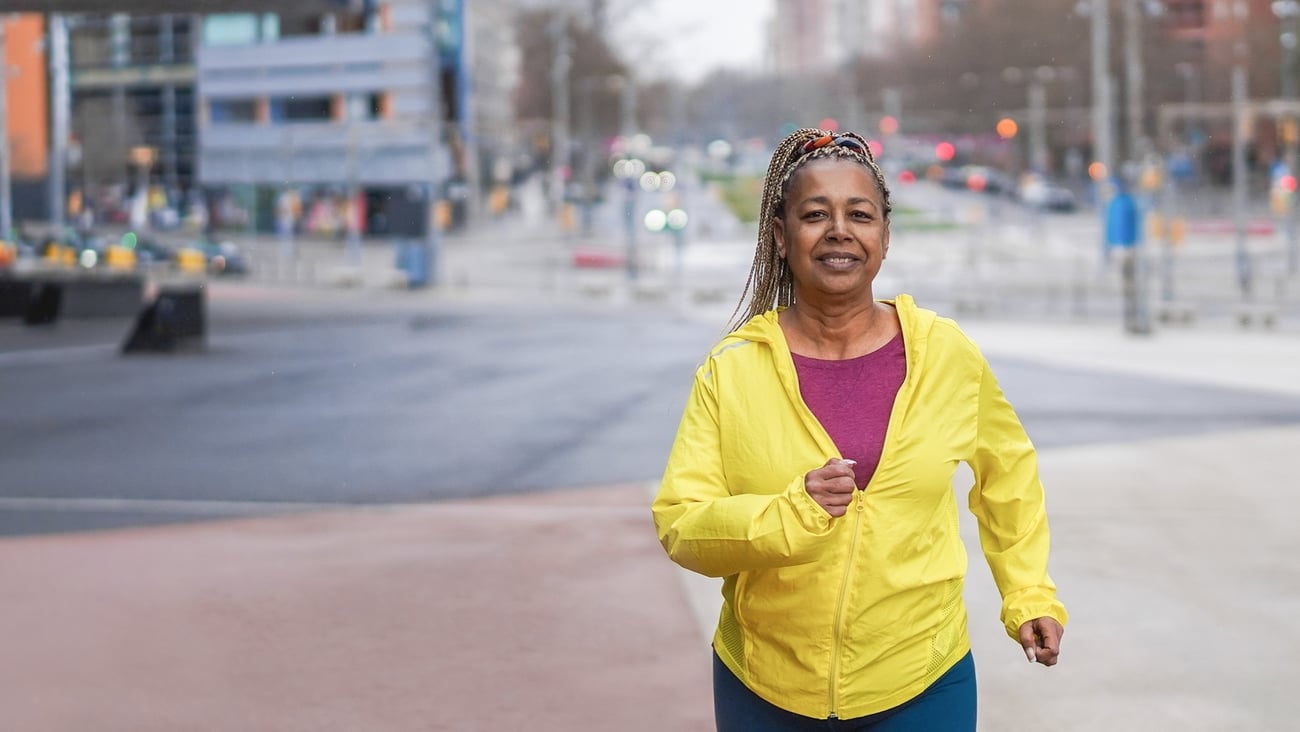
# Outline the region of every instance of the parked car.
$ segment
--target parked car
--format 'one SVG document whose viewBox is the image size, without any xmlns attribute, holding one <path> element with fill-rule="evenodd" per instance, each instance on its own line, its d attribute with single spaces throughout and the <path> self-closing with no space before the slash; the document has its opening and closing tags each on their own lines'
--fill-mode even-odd
<svg viewBox="0 0 1300 732">
<path fill-rule="evenodd" d="M 199 242 L 195 246 L 207 255 L 209 273 L 215 275 L 247 275 L 251 271 L 249 259 L 240 246 L 230 242 Z"/>
<path fill-rule="evenodd" d="M 142 265 L 169 264 L 175 261 L 176 253 L 174 249 L 150 237 L 142 236 L 136 239 L 135 250 L 138 262 Z"/>
<path fill-rule="evenodd" d="M 1077 210 L 1078 205 L 1077 197 L 1070 189 L 1044 176 L 1036 174 L 1029 174 L 1023 179 L 1019 188 L 1019 198 L 1026 205 L 1044 210 L 1066 212 Z"/>
</svg>

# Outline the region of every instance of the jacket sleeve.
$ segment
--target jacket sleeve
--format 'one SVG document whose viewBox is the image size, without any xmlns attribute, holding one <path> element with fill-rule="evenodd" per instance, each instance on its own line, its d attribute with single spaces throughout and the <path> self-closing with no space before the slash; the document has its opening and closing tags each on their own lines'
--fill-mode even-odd
<svg viewBox="0 0 1300 732">
<path fill-rule="evenodd" d="M 831 516 L 806 493 L 803 475 L 793 476 L 785 490 L 776 494 L 753 494 L 731 489 L 724 472 L 717 397 L 706 376 L 697 373 L 652 510 L 658 536 L 671 559 L 685 568 L 710 577 L 723 577 L 744 571 L 795 565 L 816 560 L 824 537 L 832 530 Z"/>
<path fill-rule="evenodd" d="M 1064 626 L 1069 618 L 1064 607 L 1056 596 L 1056 588 L 1047 571 L 1050 540 L 1043 487 L 1039 477 L 1035 450 L 1023 427 L 996 380 L 987 362 L 981 356 L 982 366 L 978 405 L 978 424 L 975 448 L 970 464 L 976 480 L 969 496 L 969 508 L 978 520 L 981 546 L 1003 600 L 1001 618 L 1009 635 L 1016 640 L 1021 624 L 1039 617 L 1052 617 Z"/>
</svg>

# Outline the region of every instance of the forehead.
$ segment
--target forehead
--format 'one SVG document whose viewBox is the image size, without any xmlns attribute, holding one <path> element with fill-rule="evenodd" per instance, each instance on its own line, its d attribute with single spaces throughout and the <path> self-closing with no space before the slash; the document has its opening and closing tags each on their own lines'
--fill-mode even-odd
<svg viewBox="0 0 1300 732">
<path fill-rule="evenodd" d="M 881 194 L 874 172 L 858 161 L 850 159 L 833 157 L 813 160 L 799 167 L 790 178 L 785 199 L 794 203 L 811 196 L 827 196 L 835 198 L 855 198 L 866 197 L 879 205 Z"/>
</svg>

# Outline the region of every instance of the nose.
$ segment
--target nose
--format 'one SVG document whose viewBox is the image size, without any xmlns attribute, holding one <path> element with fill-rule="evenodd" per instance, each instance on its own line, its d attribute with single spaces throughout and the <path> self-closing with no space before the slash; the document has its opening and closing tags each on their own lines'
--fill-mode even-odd
<svg viewBox="0 0 1300 732">
<path fill-rule="evenodd" d="M 847 214 L 840 212 L 830 214 L 828 218 L 828 227 L 826 235 L 829 240 L 840 240 L 849 237 L 849 228 L 847 225 Z"/>
</svg>

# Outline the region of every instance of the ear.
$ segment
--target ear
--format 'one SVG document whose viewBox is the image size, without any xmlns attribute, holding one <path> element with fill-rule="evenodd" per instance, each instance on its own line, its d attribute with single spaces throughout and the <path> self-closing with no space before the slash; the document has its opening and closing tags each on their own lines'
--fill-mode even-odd
<svg viewBox="0 0 1300 732">
<path fill-rule="evenodd" d="M 882 259 L 886 259 L 888 254 L 890 238 L 890 228 L 887 221 L 886 223 L 882 240 Z"/>
<path fill-rule="evenodd" d="M 784 221 L 782 216 L 773 216 L 772 229 L 776 247 L 776 251 L 781 259 L 785 259 L 786 255 L 785 233 L 784 228 Z"/>
</svg>

